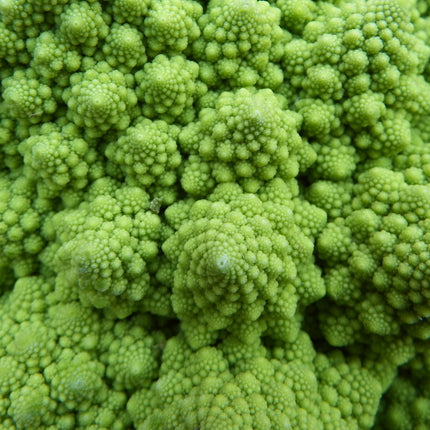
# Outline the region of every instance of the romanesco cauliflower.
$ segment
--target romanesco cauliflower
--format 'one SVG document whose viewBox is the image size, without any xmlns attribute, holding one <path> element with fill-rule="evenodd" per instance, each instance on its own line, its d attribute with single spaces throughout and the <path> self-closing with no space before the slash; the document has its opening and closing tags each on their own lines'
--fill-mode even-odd
<svg viewBox="0 0 430 430">
<path fill-rule="evenodd" d="M 4 430 L 309 430 L 424 430 L 430 427 L 430 9 L 423 0 L 1 0 L 0 13 L 0 423 Z"/>
</svg>

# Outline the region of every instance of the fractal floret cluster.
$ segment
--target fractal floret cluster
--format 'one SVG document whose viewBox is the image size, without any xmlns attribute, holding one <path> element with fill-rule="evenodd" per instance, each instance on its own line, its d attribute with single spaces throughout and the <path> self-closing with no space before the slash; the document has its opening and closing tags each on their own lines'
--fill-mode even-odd
<svg viewBox="0 0 430 430">
<path fill-rule="evenodd" d="M 430 7 L 425 0 L 0 0 L 0 420 L 2 430 L 426 430 L 430 429 Z"/>
</svg>

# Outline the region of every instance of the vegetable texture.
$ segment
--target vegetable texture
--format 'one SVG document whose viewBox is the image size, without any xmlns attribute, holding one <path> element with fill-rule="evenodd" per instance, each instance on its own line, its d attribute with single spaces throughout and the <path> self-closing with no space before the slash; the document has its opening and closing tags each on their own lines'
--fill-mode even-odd
<svg viewBox="0 0 430 430">
<path fill-rule="evenodd" d="M 425 0 L 70 0 L 5 0 L 0 2 L 0 418 L 4 430 L 287 430 L 424 430 L 430 427 L 430 7 Z"/>
</svg>

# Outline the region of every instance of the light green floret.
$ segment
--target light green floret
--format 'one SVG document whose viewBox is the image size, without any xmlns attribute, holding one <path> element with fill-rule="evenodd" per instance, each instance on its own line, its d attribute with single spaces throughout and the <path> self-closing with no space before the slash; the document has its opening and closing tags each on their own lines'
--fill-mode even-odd
<svg viewBox="0 0 430 430">
<path fill-rule="evenodd" d="M 318 304 L 318 325 L 326 341 L 333 347 L 342 347 L 355 344 L 356 343 L 363 340 L 363 327 L 358 317 L 358 312 L 353 308 L 349 307 L 349 303 L 347 306 L 337 306 L 333 301 L 325 300 Z"/>
<path fill-rule="evenodd" d="M 125 229 L 116 229 L 114 234 L 113 228 L 107 225 L 105 229 L 97 231 L 90 230 L 80 235 L 74 240 L 61 248 L 57 254 L 58 263 L 69 264 L 74 270 L 74 274 L 77 279 L 77 285 L 81 290 L 81 295 L 88 296 L 87 300 L 95 306 L 103 308 L 109 305 L 111 300 L 125 293 L 126 298 L 133 301 L 141 300 L 148 287 L 149 278 L 145 271 L 145 264 L 140 255 L 135 250 L 136 245 L 129 247 L 132 239 Z M 124 272 L 128 275 L 128 279 L 123 276 Z M 68 263 L 66 258 L 71 258 Z"/>
<path fill-rule="evenodd" d="M 30 66 L 40 75 L 47 79 L 56 79 L 56 83 L 61 84 L 64 88 L 69 84 L 68 80 L 70 73 L 77 71 L 81 64 L 81 54 L 71 44 L 58 34 L 50 31 L 42 32 L 36 39 L 30 39 L 27 43 L 27 48 L 32 55 Z"/>
<path fill-rule="evenodd" d="M 414 357 L 419 359 L 418 349 L 418 345 L 426 343 L 415 340 L 405 334 L 401 337 L 395 336 L 382 337 L 374 336 L 366 339 L 371 341 L 364 357 L 363 354 L 363 344 L 358 343 L 350 348 L 350 351 L 354 351 L 360 355 L 367 368 L 380 382 L 384 394 L 393 382 L 402 366 L 409 362 L 413 363 Z"/>
<path fill-rule="evenodd" d="M 3 177 L 0 183 L 0 267 L 3 265 L 13 270 L 17 278 L 30 275 L 35 271 L 38 265 L 37 256 L 43 248 L 45 243 L 40 232 L 43 216 L 52 209 L 50 204 L 43 199 L 37 198 L 35 184 L 24 176 L 20 176 L 14 182 Z"/>
<path fill-rule="evenodd" d="M 414 33 L 409 17 L 396 1 L 369 2 L 345 2 L 334 5 L 322 4 L 315 10 L 313 18 L 304 27 L 302 33 L 303 39 L 294 38 L 286 42 L 283 60 L 284 72 L 289 81 L 283 84 L 282 92 L 288 94 L 289 102 L 295 107 L 310 98 L 327 101 L 334 100 L 339 101 L 334 112 L 330 113 L 330 104 L 319 105 L 315 103 L 303 109 L 303 131 L 310 136 L 325 137 L 330 131 L 330 119 L 340 120 L 341 125 L 354 130 L 353 145 L 365 151 L 366 156 L 377 158 L 383 155 L 393 155 L 403 149 L 409 142 L 409 112 L 418 117 L 414 122 L 423 122 L 422 115 L 429 112 L 429 86 L 421 75 L 428 60 L 430 51 Z M 288 8 L 278 1 L 281 10 L 294 8 L 295 2 L 288 2 Z M 306 9 L 305 3 L 301 2 L 302 9 Z M 346 133 L 338 126 L 340 134 Z M 362 132 L 356 137 L 357 130 Z"/>
<path fill-rule="evenodd" d="M 399 191 L 406 186 L 402 173 L 389 170 L 385 168 L 375 167 L 365 171 L 358 176 L 354 189 L 353 209 L 371 208 L 375 212 L 381 215 L 387 215 L 390 209 L 390 205 L 394 204 L 399 198 Z"/>
<path fill-rule="evenodd" d="M 426 223 L 430 217 L 430 184 L 424 185 L 410 185 L 400 190 L 399 201 L 395 202 L 393 206 L 393 212 L 403 215 L 410 224 L 422 222 Z"/>
<path fill-rule="evenodd" d="M 279 178 L 274 178 L 274 179 L 266 183 L 259 189 L 258 194 L 259 198 L 264 202 L 270 202 L 276 204 L 284 205 L 288 206 L 292 209 L 291 201 L 299 195 L 299 185 L 297 179 L 292 179 L 285 181 Z"/>
<path fill-rule="evenodd" d="M 2 86 L 3 107 L 8 111 L 11 117 L 16 118 L 26 124 L 35 124 L 45 120 L 56 111 L 57 104 L 52 95 L 52 91 L 50 87 L 39 80 L 34 70 L 30 68 L 25 70 L 17 69 L 12 76 L 3 79 Z"/>
<path fill-rule="evenodd" d="M 233 87 L 245 87 L 257 85 L 263 87 L 277 88 L 282 83 L 283 75 L 281 68 L 276 63 L 283 55 L 283 45 L 286 35 L 279 26 L 280 16 L 279 9 L 272 7 L 266 2 L 258 2 L 254 0 L 244 2 L 243 0 L 227 1 L 214 0 L 209 3 L 205 14 L 199 19 L 199 25 L 202 31 L 202 37 L 194 43 L 193 50 L 195 56 L 202 62 L 201 77 L 208 86 L 215 86 L 220 82 L 226 82 Z"/>
<path fill-rule="evenodd" d="M 331 26 L 332 22 L 328 21 L 327 23 L 327 32 L 321 32 L 320 34 L 318 27 L 316 32 L 309 32 L 309 29 L 313 23 L 308 24 L 304 31 L 304 39 L 314 42 L 312 46 L 312 53 L 315 64 L 322 63 L 327 63 L 333 65 L 339 63 L 342 55 L 345 51 L 342 41 L 342 36 L 339 32 L 342 22 L 341 20 L 337 20 L 338 25 L 335 25 L 333 29 Z M 334 9 L 332 10 L 336 13 Z"/>
<path fill-rule="evenodd" d="M 199 67 L 198 63 L 186 60 L 185 57 L 177 55 L 169 58 L 164 55 L 160 54 L 151 63 L 147 63 L 142 71 L 136 72 L 136 81 L 138 85 L 136 89 L 136 94 L 139 100 L 144 102 L 142 110 L 144 116 L 151 118 L 158 118 L 171 123 L 175 121 L 185 124 L 191 123 L 195 115 L 195 110 L 193 106 L 194 100 L 204 95 L 207 90 L 206 85 L 201 82 L 197 79 L 199 74 Z"/>
<path fill-rule="evenodd" d="M 19 140 L 16 135 L 16 129 L 18 124 L 17 120 L 10 118 L 3 118 L 0 122 L 0 169 L 5 172 L 18 172 L 22 165 L 22 158 L 18 152 L 17 147 Z"/>
<path fill-rule="evenodd" d="M 348 424 L 347 428 L 366 429 L 372 428 L 382 392 L 381 385 L 377 379 L 361 363 L 358 359 L 346 359 L 342 353 L 337 351 L 325 356 L 319 353 L 314 361 L 316 368 L 316 373 L 319 380 L 319 390 L 323 400 L 340 411 L 341 416 Z"/>
<path fill-rule="evenodd" d="M 9 430 L 430 430 L 430 0 L 0 0 L 0 428 Z"/>
<path fill-rule="evenodd" d="M 406 182 L 411 185 L 424 185 L 430 182 L 430 145 L 426 144 L 419 136 L 414 136 L 411 145 L 409 146 L 394 158 L 394 169 L 403 172 Z"/>
<path fill-rule="evenodd" d="M 261 333 L 261 316 L 268 305 L 272 306 L 280 321 L 291 319 L 294 315 L 298 299 L 293 286 L 287 283 L 297 276 L 297 265 L 309 259 L 313 249 L 312 243 L 294 223 L 290 207 L 262 202 L 257 196 L 240 192 L 237 196 L 231 193 L 231 184 L 218 186 L 211 200 L 199 200 L 192 206 L 189 217 L 163 245 L 163 250 L 173 265 L 174 277 L 172 302 L 174 310 L 180 319 L 187 339 L 193 347 L 199 347 L 216 339 L 220 330 L 227 329 L 250 342 Z M 286 299 L 284 291 L 287 287 L 289 293 L 288 306 L 280 306 Z"/>
<path fill-rule="evenodd" d="M 19 388 L 26 383 L 29 376 L 27 372 L 24 364 L 18 362 L 16 359 L 9 355 L 5 355 L 2 350 L 2 356 L 0 359 L 0 394 L 2 397 L 2 403 L 0 409 L 4 415 L 5 410 L 9 402 L 3 400 L 3 399 L 7 399 L 9 394 Z"/>
<path fill-rule="evenodd" d="M 68 0 L 57 0 L 53 1 L 39 0 L 10 0 L 0 2 L 0 13 L 2 21 L 9 29 L 19 35 L 23 40 L 36 37 L 43 30 L 53 24 L 52 14 L 56 15 L 60 14 Z"/>
<path fill-rule="evenodd" d="M 348 99 L 342 104 L 345 111 L 345 122 L 354 129 L 361 129 L 368 126 L 374 126 L 386 111 L 386 107 L 384 103 L 384 98 L 381 93 L 363 92 L 362 94 L 354 96 Z"/>
<path fill-rule="evenodd" d="M 241 89 L 236 92 L 223 92 L 217 99 L 215 108 L 202 109 L 198 121 L 183 128 L 179 136 L 180 147 L 184 153 L 192 155 L 185 163 L 181 181 L 182 186 L 189 194 L 204 195 L 210 188 L 211 183 L 195 176 L 209 174 L 216 183 L 239 182 L 248 192 L 255 192 L 263 183 L 277 176 L 287 180 L 297 175 L 299 168 L 298 158 L 296 154 L 301 146 L 305 145 L 297 132 L 300 120 L 299 115 L 284 110 L 274 93 L 269 89 L 253 91 Z M 197 169 L 200 163 L 201 170 Z"/>
<path fill-rule="evenodd" d="M 40 371 L 52 362 L 54 356 L 58 351 L 58 347 L 56 344 L 56 338 L 55 331 L 39 320 L 32 321 L 24 321 L 13 331 L 11 340 L 8 344 L 6 348 L 7 355 L 11 356 L 21 363 L 25 365 L 27 372 L 30 374 Z"/>
<path fill-rule="evenodd" d="M 113 16 L 116 22 L 120 24 L 127 23 L 137 26 L 139 26 L 142 24 L 148 10 L 151 0 L 113 0 L 112 5 L 113 3 L 112 10 Z"/>
<path fill-rule="evenodd" d="M 126 406 L 135 426 L 143 430 L 155 429 L 172 430 L 184 430 L 192 428 L 201 428 L 227 430 L 267 430 L 273 428 L 289 428 L 294 422 L 296 404 L 293 392 L 286 382 L 273 381 L 274 375 L 274 365 L 262 356 L 252 355 L 248 361 L 239 358 L 235 363 L 229 362 L 219 348 L 205 347 L 193 352 L 181 336 L 170 338 L 164 349 L 159 379 L 150 388 L 135 392 Z M 232 371 L 236 364 L 244 369 Z"/>
<path fill-rule="evenodd" d="M 51 428 L 57 421 L 57 402 L 50 397 L 50 389 L 41 373 L 35 373 L 29 377 L 25 385 L 11 393 L 10 398 L 10 405 L 7 414 L 12 420 L 16 429 L 20 430 L 42 428 Z"/>
<path fill-rule="evenodd" d="M 294 38 L 285 45 L 282 59 L 282 63 L 285 80 L 289 80 L 294 90 L 294 96 L 297 97 L 296 88 L 300 88 L 306 73 L 307 68 L 313 64 L 311 47 L 312 45 L 305 40 Z"/>
<path fill-rule="evenodd" d="M 144 22 L 143 29 L 148 45 L 148 54 L 153 57 L 160 53 L 171 54 L 177 54 L 186 50 L 200 35 L 200 30 L 197 21 L 203 12 L 202 6 L 198 2 L 190 0 L 152 0 L 147 15 Z"/>
<path fill-rule="evenodd" d="M 350 180 L 355 171 L 359 161 L 359 157 L 355 149 L 351 144 L 351 139 L 347 136 L 343 136 L 339 138 L 327 136 L 317 140 L 312 146 L 317 154 L 315 162 L 308 171 L 310 176 L 314 179 L 320 179 L 334 181 L 345 181 Z"/>
<path fill-rule="evenodd" d="M 387 252 L 383 257 L 382 264 L 374 274 L 373 282 L 377 290 L 384 294 L 386 300 L 390 306 L 397 310 L 399 319 L 406 324 L 417 324 L 430 317 L 430 307 L 427 302 L 430 289 L 429 277 L 430 271 L 430 243 L 428 238 L 430 229 L 430 222 L 421 220 L 418 224 L 403 228 L 391 252 Z"/>
<path fill-rule="evenodd" d="M 119 69 L 122 73 L 126 73 L 134 68 L 143 66 L 147 59 L 145 53 L 145 48 L 143 42 L 143 35 L 135 28 L 127 24 L 120 25 L 117 23 L 113 23 L 110 29 L 109 35 L 106 38 L 105 43 L 102 48 L 105 59 L 113 69 Z"/>
<path fill-rule="evenodd" d="M 327 214 L 329 220 L 334 219 L 340 216 L 346 216 L 351 212 L 352 189 L 352 182 L 336 182 L 321 180 L 319 180 L 312 183 L 312 184 L 308 189 L 306 195 L 307 199 L 313 204 L 323 209 Z"/>
<path fill-rule="evenodd" d="M 351 253 L 356 247 L 355 243 L 352 240 L 352 235 L 350 229 L 345 224 L 344 219 L 338 218 L 333 222 L 328 224 L 318 237 L 317 244 L 318 255 L 327 263 L 342 262 L 346 262 Z"/>
<path fill-rule="evenodd" d="M 378 412 L 376 430 L 383 430 L 388 426 L 394 430 L 426 430 L 430 424 L 430 350 L 428 341 L 417 341 L 415 345 L 414 357 L 407 357 L 411 360 L 400 368 L 394 381 L 384 396 L 381 402 L 380 408 Z M 398 353 L 406 350 L 406 348 L 391 348 L 390 353 Z M 405 363 L 404 359 L 401 364 Z"/>
<path fill-rule="evenodd" d="M 91 137 L 97 137 L 112 128 L 121 130 L 127 128 L 130 122 L 130 110 L 137 104 L 137 99 L 133 90 L 129 87 L 129 83 L 125 76 L 119 70 L 114 70 L 105 62 L 99 62 L 86 72 L 73 74 L 70 79 L 70 87 L 63 92 L 63 100 L 68 106 L 68 118 L 80 127 L 85 128 L 85 133 Z"/>
<path fill-rule="evenodd" d="M 75 126 L 71 124 L 61 128 L 53 123 L 44 123 L 37 134 L 33 135 L 19 144 L 18 150 L 23 157 L 27 175 L 37 181 L 37 187 L 39 196 L 50 198 L 60 195 L 66 188 L 76 190 L 82 189 L 87 185 L 92 163 L 98 158 L 94 149 L 89 148 L 87 142 L 81 138 Z"/>
<path fill-rule="evenodd" d="M 358 319 L 366 331 L 380 335 L 399 335 L 399 327 L 404 327 L 412 335 L 418 337 L 426 337 L 426 322 L 430 316 L 430 309 L 428 305 L 430 267 L 428 263 L 430 255 L 429 238 L 429 227 L 430 189 L 428 185 L 407 185 L 402 174 L 382 168 L 372 168 L 359 176 L 353 191 L 355 195 L 352 204 L 353 211 L 345 220 L 337 219 L 326 227 L 318 238 L 317 247 L 320 258 L 328 264 L 326 268 L 327 293 L 336 303 L 353 308 L 358 312 Z M 347 265 L 348 269 L 339 269 L 339 264 Z"/>
<path fill-rule="evenodd" d="M 79 48 L 83 54 L 90 56 L 94 54 L 99 40 L 105 38 L 109 32 L 109 28 L 104 21 L 102 7 L 98 2 L 74 1 L 65 7 L 64 12 L 57 17 L 57 25 L 62 36 L 71 44 Z"/>
<path fill-rule="evenodd" d="M 127 398 L 123 392 L 109 390 L 107 393 L 107 397 L 99 404 L 94 404 L 86 410 L 77 413 L 76 420 L 78 424 L 75 428 L 78 430 L 99 430 L 116 429 L 121 430 L 131 423 L 131 419 L 125 409 Z M 67 420 L 70 416 L 65 415 L 64 419 L 71 428 L 74 428 Z"/>
<path fill-rule="evenodd" d="M 92 360 L 90 354 L 83 352 L 77 354 L 70 349 L 64 349 L 61 354 L 54 363 L 45 368 L 43 374 L 50 386 L 50 397 L 62 403 L 65 408 L 72 411 L 85 411 L 89 409 L 91 405 L 99 404 L 108 397 L 108 392 L 107 387 L 102 378 L 104 374 L 104 365 L 98 361 Z"/>
<path fill-rule="evenodd" d="M 385 156 L 389 157 L 395 155 L 410 146 L 412 138 L 411 135 L 411 125 L 409 121 L 404 118 L 404 111 L 398 112 L 388 111 L 376 124 L 372 125 L 367 133 L 361 133 L 354 137 L 353 142 L 358 149 L 364 151 L 368 157 L 375 159 Z"/>
<path fill-rule="evenodd" d="M 411 381 L 409 375 L 404 376 L 402 375 L 394 381 L 383 400 L 375 429 L 379 430 L 386 429 L 388 425 L 392 430 L 426 430 L 430 424 L 430 417 L 428 412 L 430 408 L 430 404 L 428 396 L 428 387 L 424 395 L 420 393 L 419 387 L 422 386 L 422 380 L 416 381 Z"/>
<path fill-rule="evenodd" d="M 66 210 L 57 213 L 53 219 L 53 227 L 56 232 L 59 248 L 56 254 L 53 268 L 68 287 L 78 292 L 82 301 L 98 308 L 109 308 L 116 314 L 124 317 L 132 312 L 137 302 L 141 300 L 148 291 L 150 278 L 149 270 L 158 252 L 157 240 L 160 233 L 160 221 L 159 216 L 149 210 L 149 197 L 141 188 L 125 186 L 117 189 L 112 193 L 105 194 L 102 188 L 98 196 L 88 202 L 83 202 L 78 209 Z M 70 220 L 69 224 L 63 221 Z"/>
<path fill-rule="evenodd" d="M 315 18 L 317 8 L 314 2 L 310 0 L 273 0 L 269 2 L 275 4 L 281 11 L 281 26 L 289 31 L 297 34 L 301 34 L 306 24 Z"/>
<path fill-rule="evenodd" d="M 108 158 L 119 167 L 124 174 L 127 182 L 132 185 L 142 186 L 154 197 L 160 198 L 163 205 L 170 204 L 175 200 L 176 192 L 175 184 L 177 179 L 177 169 L 181 161 L 181 156 L 177 148 L 176 141 L 179 131 L 177 127 L 160 120 L 154 121 L 143 119 L 133 127 L 129 127 L 124 135 L 120 136 L 118 140 L 109 144 L 106 149 L 105 153 Z"/>
<path fill-rule="evenodd" d="M 405 109 L 412 114 L 412 123 L 420 123 L 416 120 L 423 117 L 423 115 L 428 116 L 430 112 L 430 104 L 429 102 L 430 88 L 429 84 L 422 75 L 402 75 L 400 78 L 399 85 L 392 90 L 386 97 L 386 102 L 392 105 L 393 108 L 400 109 Z"/>
<path fill-rule="evenodd" d="M 302 308 L 311 304 L 319 300 L 326 295 L 326 288 L 325 281 L 323 278 L 321 269 L 314 263 L 313 258 L 308 262 L 297 266 L 297 276 L 292 283 L 299 298 L 298 305 Z M 296 321 L 295 322 L 299 325 L 301 321 Z M 281 336 L 273 336 L 278 338 Z M 293 324 L 289 323 L 291 327 Z"/>
<path fill-rule="evenodd" d="M 114 331 L 115 338 L 110 342 L 107 352 L 101 356 L 101 361 L 107 365 L 106 370 L 106 375 L 112 382 L 113 388 L 118 391 L 131 390 L 148 387 L 157 378 L 159 366 L 158 360 L 161 350 L 156 343 L 157 340 L 159 344 L 165 341 L 164 336 L 159 333 L 151 332 L 151 335 L 143 328 L 136 324 L 130 324 L 125 321 L 120 321 L 115 324 Z"/>
<path fill-rule="evenodd" d="M 24 63 L 28 62 L 28 57 L 24 49 L 25 48 L 25 44 L 24 40 L 19 37 L 16 33 L 6 26 L 4 22 L 0 22 L 0 64 L 4 64 L 4 61 L 10 65 L 14 65 L 19 62 Z"/>
<path fill-rule="evenodd" d="M 298 112 L 302 115 L 303 119 L 302 127 L 301 127 L 304 134 L 312 138 L 320 139 L 325 137 L 332 131 L 339 128 L 340 124 L 339 117 L 338 119 L 339 109 L 332 103 L 320 99 L 304 98 L 297 101 L 294 108 Z"/>
<path fill-rule="evenodd" d="M 305 235 L 309 237 L 313 241 L 314 238 L 318 236 L 318 235 L 326 225 L 327 217 L 325 211 L 311 204 L 306 200 L 302 198 L 297 198 L 293 200 L 293 211 L 295 223 Z"/>
<path fill-rule="evenodd" d="M 45 300 L 46 296 L 50 293 L 53 287 L 53 283 L 46 280 L 40 276 L 30 276 L 26 277 L 22 277 L 17 280 L 12 291 L 7 300 L 7 309 L 13 319 L 19 323 L 31 319 L 41 319 L 45 310 L 46 310 L 47 304 Z"/>
<path fill-rule="evenodd" d="M 13 335 L 17 330 L 19 326 L 5 311 L 1 315 L 1 321 L 0 332 L 2 341 L 0 344 L 0 352 L 2 357 L 6 357 L 6 348 L 13 339 Z M 10 381 L 10 385 L 6 380 L 4 374 L 4 370 L 2 367 L 2 390 L 8 390 L 17 380 L 12 377 Z M 2 294 L 1 305 L 4 307 L 7 296 L 8 295 Z M 9 364 L 15 366 L 15 364 L 8 361 L 2 364 L 8 366 Z M 25 365 L 21 366 L 19 366 L 25 372 Z"/>
<path fill-rule="evenodd" d="M 50 305 L 45 322 L 46 326 L 54 330 L 57 337 L 56 344 L 63 348 L 74 348 L 75 352 L 83 350 L 88 351 L 94 350 L 99 339 L 99 335 L 101 330 L 100 317 L 91 307 L 83 306 L 80 302 L 69 297 L 61 296 L 60 280 L 56 284 L 54 292 L 47 299 Z"/>
<path fill-rule="evenodd" d="M 325 64 L 317 64 L 317 65 L 310 67 L 306 70 L 306 76 L 302 82 L 302 86 L 308 96 L 322 99 L 326 102 L 329 100 L 338 100 L 342 98 L 343 94 L 343 82 L 345 79 L 344 75 L 340 74 L 338 70 L 335 68 Z"/>
</svg>

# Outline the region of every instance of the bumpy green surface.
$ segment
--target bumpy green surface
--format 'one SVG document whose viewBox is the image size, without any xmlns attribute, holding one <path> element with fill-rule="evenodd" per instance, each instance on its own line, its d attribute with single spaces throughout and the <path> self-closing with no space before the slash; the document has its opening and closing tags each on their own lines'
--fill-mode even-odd
<svg viewBox="0 0 430 430">
<path fill-rule="evenodd" d="M 430 426 L 430 9 L 425 0 L 264 0 L 5 0 L 0 5 L 0 427 L 6 430 L 307 430 L 427 430 Z"/>
</svg>

